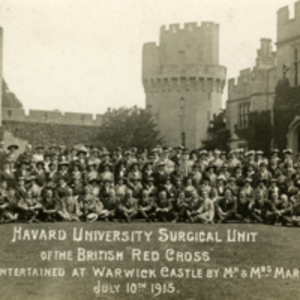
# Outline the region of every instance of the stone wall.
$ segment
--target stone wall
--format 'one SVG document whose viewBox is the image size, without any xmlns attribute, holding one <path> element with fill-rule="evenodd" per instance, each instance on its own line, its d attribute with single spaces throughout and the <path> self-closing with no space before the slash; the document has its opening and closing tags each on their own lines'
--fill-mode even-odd
<svg viewBox="0 0 300 300">
<path fill-rule="evenodd" d="M 16 143 L 22 150 L 27 142 L 33 145 L 42 144 L 47 147 L 53 143 L 60 145 L 65 145 L 70 147 L 79 144 L 92 144 L 98 147 L 104 145 L 98 138 L 99 127 L 93 126 L 68 125 L 64 124 L 50 124 L 27 122 L 3 121 L 1 129 L 3 134 L 3 138 L 6 146 L 10 143 Z"/>
</svg>

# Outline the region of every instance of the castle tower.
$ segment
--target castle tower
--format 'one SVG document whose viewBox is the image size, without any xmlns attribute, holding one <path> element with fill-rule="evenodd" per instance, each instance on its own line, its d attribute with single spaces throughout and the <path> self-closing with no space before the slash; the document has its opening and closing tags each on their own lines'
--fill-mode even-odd
<svg viewBox="0 0 300 300">
<path fill-rule="evenodd" d="M 0 127 L 2 124 L 2 97 L 3 97 L 2 93 L 2 89 L 3 71 L 3 30 L 0 26 Z"/>
<path fill-rule="evenodd" d="M 171 146 L 182 144 L 191 149 L 201 147 L 201 140 L 206 138 L 207 129 L 214 115 L 221 111 L 222 103 L 222 94 L 226 78 L 226 68 L 219 65 L 219 25 L 211 22 L 202 22 L 200 27 L 195 23 L 189 23 L 180 28 L 179 24 L 170 25 L 169 30 L 165 26 L 161 26 L 159 46 L 154 43 L 146 43 L 143 47 L 143 66 L 142 77 L 146 98 L 146 107 L 151 110 L 157 121 L 158 127 L 165 140 L 166 145 Z"/>
<path fill-rule="evenodd" d="M 291 86 L 299 86 L 300 84 L 300 21 L 300 0 L 297 0 L 294 5 L 294 18 L 290 17 L 289 7 L 282 7 L 277 13 L 277 58 L 278 66 L 277 77 L 282 79 L 283 73 L 283 68 L 287 67 L 289 71 L 285 75 L 289 80 Z"/>
</svg>

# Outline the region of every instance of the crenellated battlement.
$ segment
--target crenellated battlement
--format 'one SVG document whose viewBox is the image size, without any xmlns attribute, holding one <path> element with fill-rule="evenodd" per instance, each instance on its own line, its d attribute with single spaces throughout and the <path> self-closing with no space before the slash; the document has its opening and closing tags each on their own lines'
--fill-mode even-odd
<svg viewBox="0 0 300 300">
<path fill-rule="evenodd" d="M 10 108 L 6 107 L 2 107 L 2 121 L 9 121 L 39 123 L 63 124 L 68 125 L 93 126 L 101 126 L 103 119 L 103 115 L 98 114 L 95 116 L 91 114 L 79 113 L 72 113 L 66 112 L 64 114 L 58 111 L 29 110 L 27 115 L 23 109 Z"/>
<path fill-rule="evenodd" d="M 174 91 L 179 91 L 177 92 L 186 91 L 206 91 L 211 92 L 222 93 L 225 86 L 225 79 L 205 78 L 176 78 L 172 79 L 170 78 L 168 79 L 152 79 L 144 80 L 143 82 L 145 93 L 149 94 L 165 92 L 166 93 Z"/>
<path fill-rule="evenodd" d="M 276 73 L 276 53 L 272 49 L 272 39 L 262 38 L 260 41 L 260 47 L 257 51 L 256 66 L 252 69 L 248 68 L 241 70 L 237 79 L 237 80 L 233 78 L 228 81 L 228 101 L 234 101 L 234 100 L 246 98 L 253 94 L 266 93 L 270 93 L 274 92 L 277 80 Z"/>
<path fill-rule="evenodd" d="M 201 24 L 196 23 L 198 22 L 194 22 L 184 23 L 183 25 L 178 23 L 174 24 L 164 25 L 161 26 L 160 31 L 161 34 L 167 33 L 171 33 L 174 34 L 180 32 L 192 32 L 196 31 L 200 29 L 206 29 L 210 28 L 217 29 L 219 28 L 219 24 L 213 22 L 209 22 L 208 21 L 204 22 L 201 22 Z"/>
<path fill-rule="evenodd" d="M 143 44 L 143 70 L 142 74 L 143 80 L 170 80 L 176 78 L 213 78 L 222 81 L 226 78 L 226 68 L 219 65 L 219 25 L 213 22 L 202 22 L 200 25 L 195 22 L 182 24 L 177 24 L 163 25 L 160 29 L 160 34 L 159 45 L 153 42 Z"/>
<path fill-rule="evenodd" d="M 275 93 L 275 87 L 277 82 L 277 78 L 276 74 L 277 70 L 275 66 L 268 69 L 259 69 L 255 67 L 251 70 L 252 69 L 246 69 L 241 71 L 237 79 L 233 78 L 228 80 L 228 101 L 233 101 L 250 97 L 251 95 L 267 93 Z"/>
<path fill-rule="evenodd" d="M 294 16 L 295 17 L 291 18 L 290 15 L 289 7 L 287 6 L 280 8 L 277 13 L 277 43 L 281 43 L 287 40 L 289 40 L 298 36 L 299 36 L 300 20 L 300 0 L 299 0 L 295 2 L 294 7 Z"/>
</svg>

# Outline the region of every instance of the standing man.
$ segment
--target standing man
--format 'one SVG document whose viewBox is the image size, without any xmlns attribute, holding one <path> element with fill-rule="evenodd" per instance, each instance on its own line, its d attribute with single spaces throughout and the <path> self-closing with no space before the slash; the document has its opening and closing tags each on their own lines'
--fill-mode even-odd
<svg viewBox="0 0 300 300">
<path fill-rule="evenodd" d="M 0 169 L 3 169 L 3 163 L 6 159 L 7 154 L 6 153 L 4 149 L 4 143 L 2 140 L 0 143 Z"/>
</svg>

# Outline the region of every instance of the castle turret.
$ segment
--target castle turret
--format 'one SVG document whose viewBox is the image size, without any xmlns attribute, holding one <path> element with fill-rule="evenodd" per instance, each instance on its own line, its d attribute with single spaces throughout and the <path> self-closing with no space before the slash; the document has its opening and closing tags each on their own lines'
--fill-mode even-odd
<svg viewBox="0 0 300 300">
<path fill-rule="evenodd" d="M 0 26 L 0 127 L 2 124 L 2 96 L 3 98 L 2 92 L 3 72 L 3 30 Z"/>
<path fill-rule="evenodd" d="M 146 97 L 146 104 L 156 118 L 160 131 L 165 138 L 166 144 L 172 146 L 178 144 L 184 144 L 190 148 L 201 147 L 201 140 L 206 138 L 207 128 L 214 115 L 221 111 L 222 103 L 222 94 L 226 77 L 226 68 L 219 65 L 219 25 L 211 22 L 202 22 L 200 27 L 195 23 L 186 23 L 182 29 L 179 24 L 173 24 L 168 27 L 162 25 L 160 32 L 159 45 L 152 43 L 146 43 L 143 47 L 143 69 L 142 76 Z"/>
<path fill-rule="evenodd" d="M 290 18 L 289 7 L 284 7 L 279 10 L 277 14 L 277 55 L 278 67 L 277 74 L 278 78 L 282 78 L 283 74 L 283 68 L 288 69 L 286 76 L 289 80 L 292 86 L 296 86 L 300 85 L 300 22 L 300 0 L 298 0 L 294 6 L 294 18 Z"/>
</svg>

